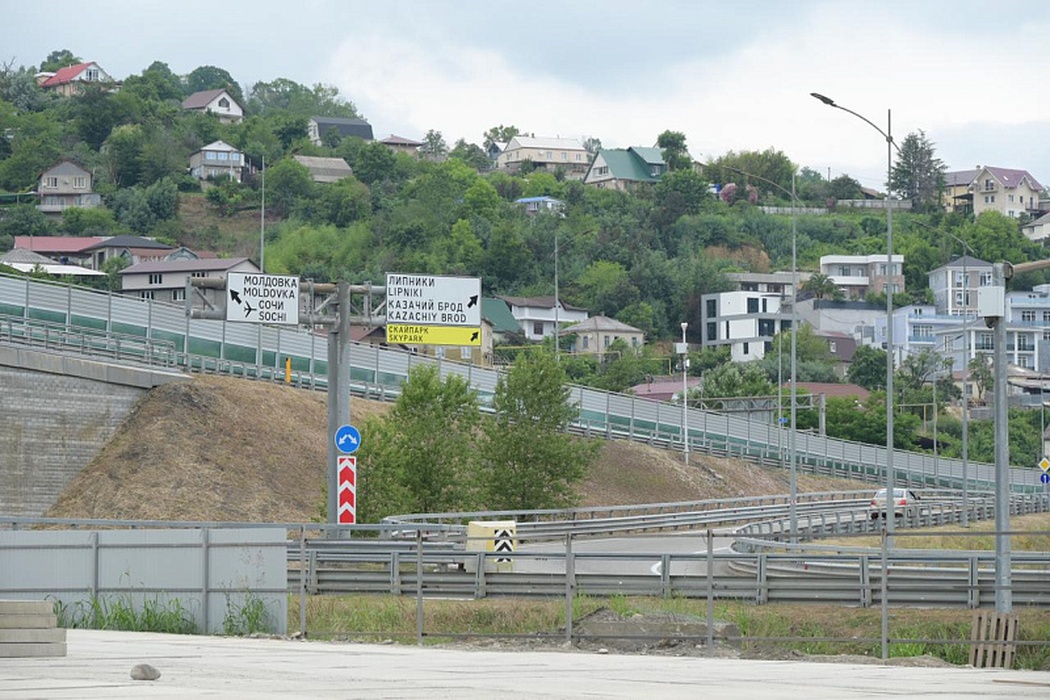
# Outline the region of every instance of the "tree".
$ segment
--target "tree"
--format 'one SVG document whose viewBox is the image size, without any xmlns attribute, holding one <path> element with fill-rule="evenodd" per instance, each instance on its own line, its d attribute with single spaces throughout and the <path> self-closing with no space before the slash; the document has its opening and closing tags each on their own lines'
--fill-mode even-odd
<svg viewBox="0 0 1050 700">
<path fill-rule="evenodd" d="M 886 381 L 886 364 L 887 360 L 885 351 L 868 345 L 860 345 L 856 350 L 847 373 L 848 381 L 871 390 L 885 389 Z"/>
<path fill-rule="evenodd" d="M 994 383 L 994 375 L 991 365 L 991 357 L 979 356 L 973 357 L 968 366 L 968 371 L 969 381 L 973 383 L 977 390 L 978 400 L 984 402 L 987 392 L 992 390 Z"/>
<path fill-rule="evenodd" d="M 130 76 L 122 83 L 122 90 L 134 93 L 144 100 L 152 101 L 181 100 L 184 94 L 180 78 L 174 74 L 166 63 L 159 61 L 155 61 L 138 76 Z"/>
<path fill-rule="evenodd" d="M 432 159 L 439 159 L 448 153 L 448 148 L 441 132 L 431 129 L 426 134 L 423 141 L 423 146 L 420 147 L 420 153 Z"/>
<path fill-rule="evenodd" d="M 844 294 L 828 275 L 821 273 L 813 273 L 807 280 L 800 285 L 800 289 L 813 295 L 818 299 L 822 299 L 830 297 L 832 299 L 841 299 Z"/>
<path fill-rule="evenodd" d="M 299 199 L 311 199 L 315 196 L 316 186 L 307 168 L 298 162 L 290 158 L 285 158 L 267 169 L 267 207 L 279 216 L 288 216 Z"/>
<path fill-rule="evenodd" d="M 934 143 L 920 130 L 908 135 L 901 144 L 896 162 L 891 169 L 889 188 L 911 200 L 914 209 L 919 210 L 939 207 L 941 192 L 944 186 L 945 164 L 935 156 Z"/>
<path fill-rule="evenodd" d="M 442 379 L 436 365 L 418 365 L 410 370 L 397 401 L 384 420 L 367 422 L 360 452 L 360 519 L 364 522 L 377 522 L 384 516 L 396 513 L 440 512 L 471 509 L 477 505 L 475 432 L 480 420 L 477 396 L 465 378 L 451 373 Z"/>
<path fill-rule="evenodd" d="M 307 119 L 316 115 L 332 117 L 355 118 L 360 117 L 353 102 L 343 99 L 336 87 L 318 83 L 308 87 L 285 78 L 278 78 L 270 82 L 258 82 L 253 85 L 248 97 L 248 107 L 255 114 L 267 115 L 276 112 L 282 112 Z"/>
<path fill-rule="evenodd" d="M 686 145 L 686 135 L 682 132 L 666 130 L 657 137 L 657 145 L 662 151 L 663 157 L 670 171 L 692 169 L 692 159 L 688 152 Z"/>
<path fill-rule="evenodd" d="M 483 135 L 483 145 L 485 149 L 489 149 L 493 144 L 498 143 L 505 144 L 513 138 L 521 133 L 517 127 L 512 125 L 505 126 L 501 124 L 487 130 Z"/>
<path fill-rule="evenodd" d="M 215 66 L 205 65 L 192 70 L 185 78 L 185 91 L 186 95 L 208 90 L 227 89 L 236 100 L 243 105 L 245 100 L 240 86 L 226 70 Z"/>
<path fill-rule="evenodd" d="M 704 167 L 705 176 L 717 183 L 737 182 L 756 187 L 760 190 L 775 189 L 775 196 L 779 198 L 785 197 L 785 192 L 791 192 L 792 176 L 797 168 L 783 152 L 769 148 L 764 151 L 742 151 L 738 153 L 730 151 Z M 775 183 L 778 188 L 767 183 Z"/>
<path fill-rule="evenodd" d="M 478 170 L 486 170 L 492 167 L 492 162 L 484 150 L 476 144 L 466 142 L 465 139 L 460 138 L 455 144 L 452 150 L 448 153 L 449 157 L 458 159 Z"/>
<path fill-rule="evenodd" d="M 614 317 L 623 309 L 636 302 L 640 295 L 639 291 L 631 282 L 627 271 L 620 263 L 598 260 L 589 265 L 579 276 L 578 283 L 585 307 L 607 316 Z"/>
<path fill-rule="evenodd" d="M 62 68 L 82 63 L 82 59 L 76 56 L 69 49 L 53 50 L 40 65 L 40 72 L 56 72 Z"/>
<path fill-rule="evenodd" d="M 579 409 L 570 402 L 570 391 L 565 374 L 551 352 L 543 350 L 520 353 L 510 370 L 498 378 L 492 405 L 495 415 L 484 424 L 481 452 L 484 469 L 488 508 L 517 510 L 567 507 L 575 504 L 577 498 L 574 486 L 581 480 L 600 449 L 599 443 L 570 436 L 565 430 L 579 414 Z"/>
<path fill-rule="evenodd" d="M 600 139 L 596 137 L 588 137 L 583 140 L 582 145 L 587 152 L 592 155 L 596 155 L 602 148 L 602 144 Z"/>
<path fill-rule="evenodd" d="M 857 199 L 862 197 L 863 193 L 859 182 L 846 174 L 843 174 L 830 181 L 827 188 L 827 196 L 832 199 L 837 200 L 844 200 Z"/>
<path fill-rule="evenodd" d="M 757 363 L 728 363 L 708 371 L 703 378 L 703 393 L 708 407 L 721 408 L 707 401 L 708 398 L 720 398 L 762 396 L 771 396 L 774 392 L 774 387 L 768 379 L 766 374 Z"/>
</svg>

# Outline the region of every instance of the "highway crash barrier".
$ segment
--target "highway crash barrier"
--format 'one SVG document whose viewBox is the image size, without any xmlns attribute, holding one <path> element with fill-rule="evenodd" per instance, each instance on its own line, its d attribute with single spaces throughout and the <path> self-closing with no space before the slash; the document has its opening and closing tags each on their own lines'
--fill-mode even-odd
<svg viewBox="0 0 1050 700">
<path fill-rule="evenodd" d="M 496 554 L 496 556 L 484 556 L 484 571 L 489 572 L 513 572 L 513 559 L 510 555 L 514 552 L 516 540 L 516 522 L 512 520 L 505 521 L 472 521 L 468 522 L 466 548 L 467 554 L 483 552 Z M 465 563 L 466 570 L 476 574 L 479 557 L 475 556 L 468 556 Z M 509 556 L 498 556 L 502 554 Z"/>
</svg>

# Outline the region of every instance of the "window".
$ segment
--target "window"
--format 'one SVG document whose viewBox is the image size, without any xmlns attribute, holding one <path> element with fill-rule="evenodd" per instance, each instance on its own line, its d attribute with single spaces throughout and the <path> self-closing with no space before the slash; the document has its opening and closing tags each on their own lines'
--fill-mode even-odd
<svg viewBox="0 0 1050 700">
<path fill-rule="evenodd" d="M 73 182 L 74 188 L 82 189 L 86 188 L 86 177 L 82 176 L 74 177 Z"/>
<path fill-rule="evenodd" d="M 177 288 L 172 291 L 172 301 L 175 302 L 185 301 L 185 288 Z"/>
<path fill-rule="evenodd" d="M 713 341 L 717 339 L 717 324 L 713 322 L 707 323 L 707 328 L 706 337 L 708 341 Z M 1050 333 L 1048 330 L 1047 333 Z"/>
<path fill-rule="evenodd" d="M 639 339 L 635 336 L 631 338 L 631 343 L 632 347 L 637 348 L 639 345 Z"/>
<path fill-rule="evenodd" d="M 1022 368 L 1031 368 L 1032 364 L 1031 360 L 1033 359 L 1029 356 L 1021 356 L 1018 358 L 1019 362 L 1018 364 Z"/>
<path fill-rule="evenodd" d="M 832 353 L 837 353 L 837 342 L 833 340 L 832 340 L 830 341 L 829 342 L 829 351 Z"/>
<path fill-rule="evenodd" d="M 139 297 L 143 299 L 154 300 L 154 290 L 141 290 L 139 293 Z"/>
<path fill-rule="evenodd" d="M 230 155 L 226 152 L 219 152 L 217 155 L 217 159 L 220 160 L 228 160 L 229 156 Z"/>
<path fill-rule="evenodd" d="M 1050 322 L 1050 311 L 1043 311 L 1042 314 L 1042 319 L 1044 323 Z"/>
<path fill-rule="evenodd" d="M 749 353 L 749 343 L 746 342 L 742 344 L 742 351 L 743 355 L 748 355 Z"/>
<path fill-rule="evenodd" d="M 158 285 L 162 283 L 162 274 L 158 273 L 150 273 L 148 279 L 150 284 L 158 284 Z"/>
<path fill-rule="evenodd" d="M 747 298 L 747 313 L 758 313 L 759 307 L 759 302 L 758 298 Z"/>
<path fill-rule="evenodd" d="M 218 155 L 214 152 L 210 151 L 205 151 L 204 156 L 205 160 L 216 160 Z"/>
<path fill-rule="evenodd" d="M 1043 333 L 1042 337 L 1044 341 L 1050 341 L 1050 330 L 1044 330 Z"/>
<path fill-rule="evenodd" d="M 90 82 L 94 82 L 99 80 L 99 73 L 98 69 L 88 69 L 85 73 L 85 80 Z"/>
<path fill-rule="evenodd" d="M 850 266 L 846 265 L 841 265 L 843 266 L 839 266 L 839 276 L 847 277 L 851 276 L 851 270 Z"/>
<path fill-rule="evenodd" d="M 564 161 L 568 161 L 568 154 L 567 152 L 563 152 L 561 153 L 562 157 L 563 162 Z"/>
<path fill-rule="evenodd" d="M 984 185 L 984 189 L 989 191 L 995 189 L 994 181 L 991 179 L 986 179 Z"/>
<path fill-rule="evenodd" d="M 990 350 L 994 348 L 994 334 L 981 332 L 977 337 L 976 349 L 981 350 Z"/>
<path fill-rule="evenodd" d="M 583 334 L 582 339 L 582 349 L 587 350 L 589 347 L 589 336 Z"/>
<path fill-rule="evenodd" d="M 979 286 L 990 286 L 992 283 L 992 272 L 982 272 L 980 276 Z"/>
<path fill-rule="evenodd" d="M 221 108 L 226 109 L 230 109 L 230 101 L 224 97 L 219 100 L 218 105 Z"/>
<path fill-rule="evenodd" d="M 608 348 L 610 346 L 611 342 L 611 337 L 607 335 L 606 335 L 604 336 L 603 337 L 603 344 L 604 348 Z"/>
<path fill-rule="evenodd" d="M 45 178 L 45 187 L 52 188 L 58 188 L 58 180 L 57 176 L 55 177 L 50 176 Z"/>
<path fill-rule="evenodd" d="M 1008 195 L 1008 201 L 1009 203 L 1013 203 L 1015 199 L 1015 197 L 1013 194 L 1009 194 L 1011 195 Z"/>
<path fill-rule="evenodd" d="M 1035 322 L 1035 310 L 1023 310 L 1021 314 L 1021 320 L 1024 322 Z"/>
<path fill-rule="evenodd" d="M 764 298 L 763 298 L 761 304 L 763 314 L 768 312 L 768 299 Z"/>
<path fill-rule="evenodd" d="M 717 305 L 715 299 L 710 299 L 706 301 L 707 317 L 713 317 L 717 315 Z"/>
<path fill-rule="evenodd" d="M 1027 334 L 1023 334 L 1017 336 L 1017 349 L 1020 351 L 1030 351 L 1034 349 L 1034 343 L 1031 337 Z"/>
<path fill-rule="evenodd" d="M 533 327 L 533 335 L 542 336 L 543 334 L 543 322 L 534 322 Z"/>
</svg>

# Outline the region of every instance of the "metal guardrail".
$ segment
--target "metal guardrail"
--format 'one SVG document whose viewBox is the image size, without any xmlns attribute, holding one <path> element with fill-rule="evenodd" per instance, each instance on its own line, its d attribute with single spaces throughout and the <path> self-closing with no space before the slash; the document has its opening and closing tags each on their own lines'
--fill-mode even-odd
<svg viewBox="0 0 1050 700">
<path fill-rule="evenodd" d="M 0 275 L 0 313 L 46 320 L 72 327 L 88 326 L 159 340 L 170 340 L 176 345 L 176 365 L 204 371 L 228 371 L 235 375 L 272 380 L 283 376 L 284 359 L 291 359 L 295 384 L 320 388 L 327 368 L 325 340 L 308 331 L 186 318 L 184 307 L 21 277 Z M 581 408 L 574 430 L 596 436 L 628 439 L 682 450 L 682 407 L 573 385 L 570 399 Z M 366 345 L 351 344 L 351 380 L 356 394 L 380 399 L 393 397 L 411 368 L 418 364 L 436 365 L 441 373 L 462 375 L 476 390 L 482 403 L 487 405 L 494 393 L 500 371 Z M 691 451 L 724 454 L 777 463 L 787 446 L 790 429 L 733 416 L 688 408 L 688 439 Z M 797 431 L 795 443 L 801 469 L 827 468 L 840 476 L 885 480 L 886 447 L 834 439 Z M 994 466 L 970 461 L 965 474 L 960 460 L 897 450 L 894 459 L 896 481 L 918 486 L 959 488 L 965 478 L 972 491 L 988 489 L 994 485 Z M 1010 481 L 1014 491 L 1043 491 L 1035 469 L 1011 468 Z M 214 365 L 201 358 L 216 358 Z"/>
<path fill-rule="evenodd" d="M 120 362 L 132 362 L 168 368 L 176 366 L 176 355 L 174 342 L 72 326 L 34 319 L 29 319 L 0 314 L 0 342 L 13 343 L 47 351 L 72 352 L 81 355 L 103 358 Z"/>
</svg>

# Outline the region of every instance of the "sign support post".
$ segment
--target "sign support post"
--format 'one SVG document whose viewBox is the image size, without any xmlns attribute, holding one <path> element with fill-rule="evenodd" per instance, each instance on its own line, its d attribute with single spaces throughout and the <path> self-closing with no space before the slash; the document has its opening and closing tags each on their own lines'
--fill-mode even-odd
<svg viewBox="0 0 1050 700">
<path fill-rule="evenodd" d="M 350 347 L 349 343 L 350 327 L 350 285 L 346 282 L 339 282 L 336 287 L 336 299 L 330 305 L 335 304 L 336 323 L 329 328 L 328 343 L 328 402 L 327 519 L 330 525 L 338 523 L 338 457 L 340 453 L 336 445 L 336 434 L 340 427 L 350 422 Z"/>
</svg>

